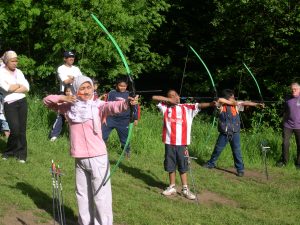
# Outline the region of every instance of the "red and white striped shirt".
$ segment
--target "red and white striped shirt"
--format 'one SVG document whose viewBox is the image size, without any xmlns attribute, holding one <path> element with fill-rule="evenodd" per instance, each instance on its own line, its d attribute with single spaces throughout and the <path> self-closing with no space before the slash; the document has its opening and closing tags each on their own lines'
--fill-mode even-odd
<svg viewBox="0 0 300 225">
<path fill-rule="evenodd" d="M 198 107 L 198 103 L 194 104 L 180 104 L 173 106 L 169 106 L 163 103 L 159 103 L 157 106 L 164 115 L 163 121 L 163 125 L 162 140 L 165 144 L 176 145 L 189 145 L 190 141 L 192 122 L 193 119 L 197 114 L 200 111 Z"/>
</svg>

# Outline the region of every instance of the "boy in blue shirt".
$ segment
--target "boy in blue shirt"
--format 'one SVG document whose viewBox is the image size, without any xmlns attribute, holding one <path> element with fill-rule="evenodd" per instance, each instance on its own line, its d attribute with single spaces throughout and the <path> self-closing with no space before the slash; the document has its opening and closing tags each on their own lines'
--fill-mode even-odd
<svg viewBox="0 0 300 225">
<path fill-rule="evenodd" d="M 229 141 L 231 147 L 234 160 L 234 164 L 237 171 L 237 176 L 242 177 L 244 174 L 244 164 L 242 158 L 240 139 L 240 120 L 239 111 L 243 111 L 245 106 L 265 107 L 264 104 L 247 101 L 236 101 L 234 95 L 234 90 L 226 89 L 222 91 L 223 98 L 219 98 L 217 102 L 219 111 L 219 118 L 218 127 L 219 135 L 213 152 L 210 159 L 204 166 L 205 167 L 211 169 L 216 167 L 216 162 L 221 153 Z"/>
<path fill-rule="evenodd" d="M 116 115 L 110 116 L 107 117 L 106 121 L 107 122 L 102 125 L 102 136 L 104 141 L 107 142 L 108 139 L 110 134 L 113 129 L 116 129 L 119 139 L 121 143 L 121 149 L 125 146 L 128 135 L 128 128 L 130 121 L 130 109 L 128 109 L 128 110 L 122 113 Z M 127 91 L 128 83 L 127 84 L 127 79 L 124 77 L 120 77 L 122 78 L 117 79 L 116 85 L 116 89 L 111 91 L 107 94 L 107 101 L 114 101 L 123 100 L 123 99 L 127 100 L 129 96 L 129 91 Z M 134 125 L 137 125 L 138 121 L 137 114 L 137 107 L 135 107 L 134 118 Z M 129 158 L 130 156 L 130 147 L 129 144 L 126 150 L 126 157 Z"/>
</svg>

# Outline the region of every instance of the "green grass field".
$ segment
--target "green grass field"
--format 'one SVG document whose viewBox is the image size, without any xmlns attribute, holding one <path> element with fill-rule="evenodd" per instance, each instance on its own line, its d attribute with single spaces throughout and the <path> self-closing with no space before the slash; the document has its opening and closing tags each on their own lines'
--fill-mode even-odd
<svg viewBox="0 0 300 225">
<path fill-rule="evenodd" d="M 209 170 L 201 167 L 202 163 L 208 160 L 217 137 L 216 128 L 211 129 L 211 124 L 204 123 L 201 119 L 201 115 L 196 118 L 193 125 L 192 142 L 190 149 L 190 155 L 199 158 L 191 162 L 194 183 L 189 175 L 189 181 L 191 189 L 195 187 L 199 202 L 187 200 L 180 195 L 168 198 L 161 195 L 162 190 L 168 185 L 168 175 L 163 169 L 164 146 L 161 140 L 161 131 L 162 119 L 159 113 L 144 110 L 139 124 L 134 130 L 132 141 L 132 157 L 128 160 L 124 160 L 112 178 L 114 220 L 116 224 L 137 225 L 148 224 L 152 225 L 189 224 L 193 225 L 226 224 L 267 224 L 271 225 L 300 224 L 300 178 L 300 171 L 296 170 L 292 160 L 295 156 L 295 142 L 291 143 L 291 163 L 284 168 L 276 168 L 275 164 L 280 155 L 281 136 L 270 129 L 260 129 L 250 132 L 242 131 L 242 148 L 246 170 L 244 178 L 235 177 L 230 147 L 225 149 L 218 161 L 218 169 Z M 59 163 L 64 174 L 63 179 L 63 189 L 67 224 L 76 224 L 77 210 L 74 181 L 74 161 L 69 155 L 68 139 L 66 133 L 55 142 L 50 142 L 47 137 L 55 115 L 42 106 L 41 100 L 35 97 L 29 103 L 30 107 L 28 122 L 28 149 L 29 155 L 27 164 L 20 164 L 13 159 L 1 161 L 0 180 L 0 224 L 6 224 L 2 218 L 7 218 L 12 210 L 25 212 L 30 211 L 34 213 L 36 224 L 51 224 L 52 218 L 52 187 L 50 169 L 52 159 Z M 116 163 L 121 150 L 115 132 L 108 142 L 108 149 L 112 166 Z M 265 177 L 260 150 L 260 144 L 262 140 L 267 140 L 271 149 L 268 156 L 269 181 Z M 0 139 L 1 150 L 5 149 L 5 139 Z M 180 191 L 179 178 L 177 189 Z"/>
</svg>

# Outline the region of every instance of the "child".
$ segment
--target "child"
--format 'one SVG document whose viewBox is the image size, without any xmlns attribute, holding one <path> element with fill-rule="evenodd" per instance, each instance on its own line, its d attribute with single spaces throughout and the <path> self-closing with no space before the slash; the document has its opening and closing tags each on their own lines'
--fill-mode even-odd
<svg viewBox="0 0 300 225">
<path fill-rule="evenodd" d="M 193 119 L 199 111 L 200 109 L 216 105 L 215 102 L 208 103 L 184 104 L 180 104 L 180 98 L 175 90 L 168 90 L 167 97 L 159 96 L 153 96 L 152 99 L 161 102 L 157 105 L 164 116 L 163 121 L 163 125 L 162 140 L 165 144 L 165 154 L 164 165 L 165 171 L 169 172 L 169 177 L 170 185 L 162 194 L 166 196 L 172 195 L 177 193 L 175 186 L 176 170 L 177 165 L 179 170 L 182 186 L 182 194 L 188 199 L 193 200 L 197 197 L 193 193 L 189 191 L 187 179 L 188 163 L 188 158 L 189 156 L 187 147 L 190 143 L 190 137 L 192 122 Z"/>
<path fill-rule="evenodd" d="M 112 201 L 111 186 L 110 180 L 102 187 L 103 181 L 109 175 L 108 169 L 109 163 L 106 146 L 102 138 L 101 129 L 101 122 L 109 115 L 120 113 L 125 111 L 129 108 L 129 104 L 137 104 L 138 97 L 132 98 L 128 97 L 128 101 L 120 101 L 104 102 L 99 100 L 93 101 L 93 84 L 91 79 L 85 76 L 79 76 L 74 79 L 73 86 L 77 96 L 51 95 L 44 98 L 45 105 L 50 108 L 65 114 L 69 124 L 70 136 L 70 150 L 71 156 L 75 158 L 76 186 L 76 193 L 79 211 L 79 224 L 83 225 L 96 224 L 113 225 Z"/>
<path fill-rule="evenodd" d="M 50 141 L 55 141 L 60 134 L 62 130 L 65 120 L 65 116 L 62 114 L 58 112 L 57 117 L 52 127 L 52 129 L 49 135 Z M 64 90 L 64 95 L 68 96 L 72 95 L 72 89 L 70 85 L 65 85 Z"/>
<path fill-rule="evenodd" d="M 102 128 L 103 138 L 106 143 L 108 139 L 110 134 L 113 129 L 116 129 L 121 143 L 121 148 L 123 149 L 126 143 L 126 142 L 128 135 L 128 126 L 130 122 L 130 110 L 128 109 L 127 111 L 117 115 L 107 117 L 106 123 L 103 124 Z M 126 78 L 119 78 L 116 83 L 116 90 L 113 90 L 108 93 L 107 101 L 126 100 L 128 99 L 129 93 L 127 90 L 127 86 L 128 86 Z M 134 121 L 134 125 L 137 125 L 137 115 L 136 111 L 137 111 L 135 106 Z M 128 158 L 130 155 L 130 147 L 129 144 L 126 150 L 126 157 Z"/>
<path fill-rule="evenodd" d="M 105 93 L 99 96 L 98 93 L 99 82 L 97 80 L 93 79 L 94 87 L 94 98 L 93 98 L 94 100 L 98 99 L 103 101 L 107 101 L 107 94 Z"/>
<path fill-rule="evenodd" d="M 1 130 L 4 134 L 6 138 L 8 138 L 10 134 L 10 130 L 4 114 L 4 98 L 2 93 L 0 93 L 0 124 Z"/>
<path fill-rule="evenodd" d="M 94 95 L 93 99 L 96 100 L 99 98 L 97 90 L 98 90 L 99 84 L 97 80 L 93 79 L 94 89 Z"/>
<path fill-rule="evenodd" d="M 219 108 L 219 118 L 218 127 L 219 135 L 213 152 L 210 159 L 203 167 L 211 169 L 215 167 L 215 163 L 228 142 L 229 142 L 231 147 L 234 160 L 234 164 L 237 171 L 237 176 L 242 177 L 244 174 L 244 166 L 242 158 L 240 143 L 240 120 L 239 111 L 243 111 L 245 106 L 255 106 L 264 107 L 264 104 L 260 103 L 257 103 L 249 101 L 235 101 L 234 95 L 233 91 L 229 89 L 225 89 L 222 93 L 223 97 L 218 99 Z"/>
</svg>

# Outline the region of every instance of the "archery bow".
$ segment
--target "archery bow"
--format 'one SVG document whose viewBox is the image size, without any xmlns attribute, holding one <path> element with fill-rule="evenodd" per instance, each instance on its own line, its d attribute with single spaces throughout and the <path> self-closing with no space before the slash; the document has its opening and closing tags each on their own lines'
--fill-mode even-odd
<svg viewBox="0 0 300 225">
<path fill-rule="evenodd" d="M 213 86 L 214 93 L 215 97 L 214 95 L 214 100 L 216 100 L 218 96 L 217 90 L 215 84 L 215 83 L 211 74 L 208 68 L 205 63 L 200 56 L 193 47 L 189 45 L 190 48 L 197 57 L 201 62 L 202 64 L 205 68 L 210 78 L 212 86 Z M 217 113 L 216 108 L 215 108 L 214 112 L 212 125 L 209 131 L 209 134 L 205 141 L 205 145 L 204 145 L 205 147 L 210 139 L 211 135 L 212 132 L 211 132 L 214 127 L 216 123 L 216 117 Z"/>
<path fill-rule="evenodd" d="M 200 56 L 194 49 L 193 47 L 189 45 L 190 48 L 198 58 L 201 62 L 205 68 L 210 78 L 214 91 L 215 97 L 217 97 L 217 91 L 214 81 L 210 72 L 208 68 L 205 63 Z"/>
<path fill-rule="evenodd" d="M 253 79 L 256 85 L 261 99 L 262 103 L 264 103 L 264 100 L 262 95 L 261 90 L 257 81 L 255 77 L 247 65 L 243 62 L 243 64 L 246 69 Z"/>
<path fill-rule="evenodd" d="M 261 90 L 257 81 L 254 75 L 246 64 L 243 62 L 243 64 L 246 69 L 253 79 L 255 83 L 259 93 L 262 103 L 264 104 L 264 100 L 262 95 Z M 262 116 L 261 115 L 259 121 L 258 125 L 262 124 L 261 123 Z"/>
<path fill-rule="evenodd" d="M 190 48 L 200 61 L 205 68 L 210 78 L 211 82 L 211 83 L 213 87 L 215 98 L 219 97 L 218 96 L 217 90 L 215 84 L 215 83 L 211 74 L 208 68 L 205 63 L 200 56 L 194 49 L 193 47 L 189 45 Z M 213 128 L 216 122 L 216 116 L 214 116 L 212 126 Z"/>
<path fill-rule="evenodd" d="M 99 20 L 95 15 L 91 14 L 92 17 L 103 31 L 105 32 L 113 44 L 117 51 L 125 67 L 127 73 L 128 81 L 128 87 L 130 91 L 130 95 L 131 97 L 135 97 L 135 88 L 133 79 L 131 75 L 131 71 L 129 67 L 125 57 L 122 51 L 116 41 L 106 28 Z M 130 123 L 128 127 L 128 136 L 125 144 L 121 154 L 115 165 L 112 169 L 110 175 L 106 178 L 108 179 L 103 178 L 103 186 L 106 184 L 112 176 L 124 158 L 124 155 L 126 150 L 129 145 L 132 134 L 133 125 L 134 120 L 133 111 L 134 111 L 133 106 L 130 106 Z M 99 188 L 103 187 L 102 186 L 101 184 Z"/>
</svg>

